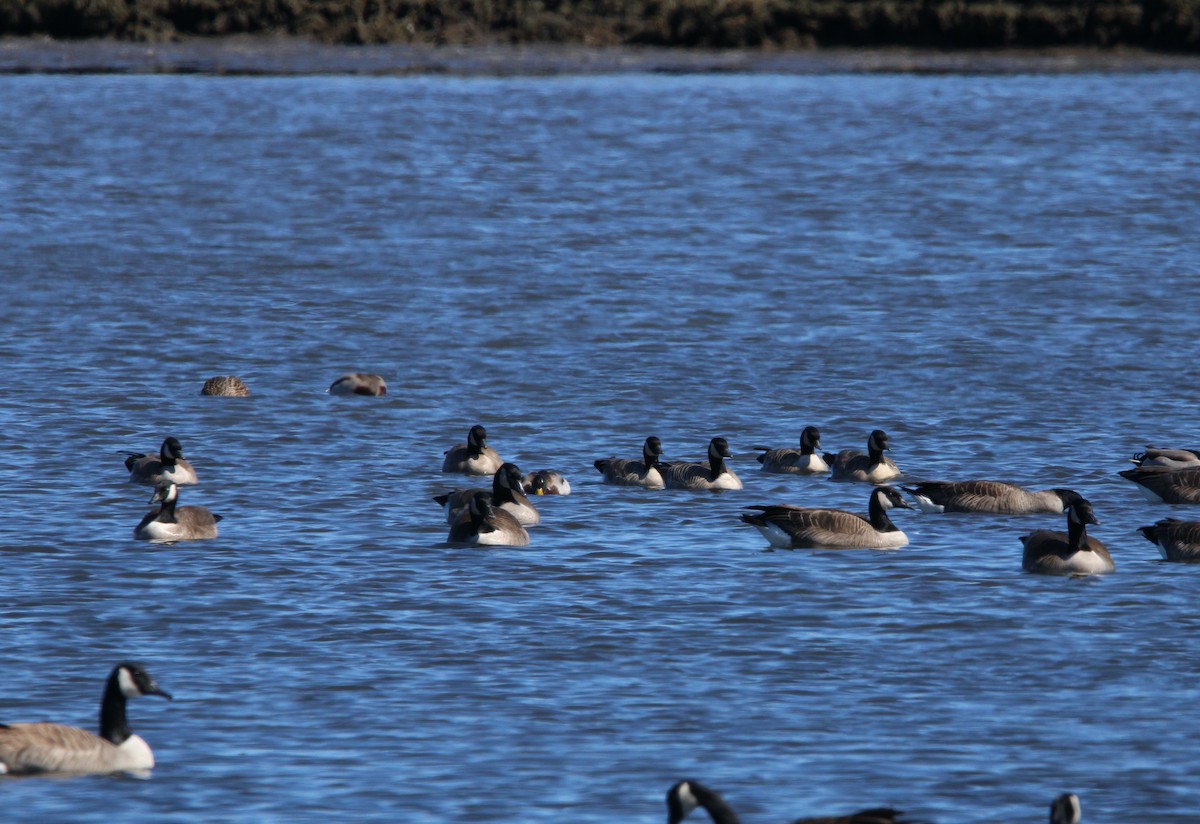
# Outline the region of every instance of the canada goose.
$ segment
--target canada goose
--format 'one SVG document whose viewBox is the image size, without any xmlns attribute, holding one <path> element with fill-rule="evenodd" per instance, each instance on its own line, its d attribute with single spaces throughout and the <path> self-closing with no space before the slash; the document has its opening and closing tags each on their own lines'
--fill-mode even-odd
<svg viewBox="0 0 1200 824">
<path fill-rule="evenodd" d="M 504 463 L 495 473 L 490 494 L 490 501 L 493 507 L 513 515 L 522 526 L 534 526 L 540 522 L 540 516 L 522 489 L 522 476 L 518 467 L 511 463 Z M 453 524 L 476 493 L 488 491 L 474 488 L 468 489 L 456 489 L 444 495 L 435 496 L 434 500 L 445 508 L 447 523 Z"/>
<path fill-rule="evenodd" d="M 1052 802 L 1050 809 L 1050 824 L 1081 824 L 1081 808 L 1079 796 L 1072 793 L 1063 793 Z"/>
<path fill-rule="evenodd" d="M 160 508 L 147 513 L 134 530 L 134 538 L 155 543 L 171 543 L 182 541 L 212 539 L 218 536 L 217 522 L 223 517 L 212 513 L 203 506 L 184 506 L 177 509 L 178 487 L 170 482 L 158 485 L 149 503 L 161 502 Z"/>
<path fill-rule="evenodd" d="M 1183 449 L 1158 448 L 1151 446 L 1147 446 L 1144 452 L 1136 453 L 1131 460 L 1136 465 L 1142 467 L 1160 466 L 1175 469 L 1200 467 L 1200 451 Z"/>
<path fill-rule="evenodd" d="M 246 397 L 250 394 L 247 385 L 237 376 L 215 376 L 206 380 L 201 391 L 201 395 L 212 396 L 237 397 Z"/>
<path fill-rule="evenodd" d="M 387 389 L 386 381 L 380 376 L 376 374 L 360 373 L 347 373 L 332 383 L 327 392 L 332 395 L 344 396 L 348 395 L 381 396 L 386 395 Z"/>
<path fill-rule="evenodd" d="M 570 483 L 561 473 L 550 470 L 537 470 L 525 474 L 522 479 L 522 487 L 525 493 L 531 495 L 569 495 L 571 491 Z"/>
<path fill-rule="evenodd" d="M 1016 485 L 997 481 L 980 480 L 955 482 L 928 482 L 901 488 L 914 497 L 920 510 L 926 513 L 961 512 L 1016 515 L 1059 513 L 1077 493 L 1070 490 L 1058 488 L 1042 491 L 1030 491 Z"/>
<path fill-rule="evenodd" d="M 152 769 L 155 763 L 151 749 L 143 739 L 132 732 L 126 717 L 126 699 L 155 694 L 170 700 L 172 695 L 161 689 L 140 663 L 124 662 L 114 667 L 106 683 L 100 710 L 99 736 L 76 727 L 44 722 L 0 725 L 0 774 L 77 773 L 143 772 Z"/>
<path fill-rule="evenodd" d="M 650 436 L 644 443 L 642 460 L 613 458 L 595 460 L 594 466 L 604 477 L 604 483 L 626 486 L 639 486 L 649 489 L 664 489 L 663 479 L 656 467 L 659 458 L 663 453 L 659 437 Z"/>
<path fill-rule="evenodd" d="M 732 457 L 727 440 L 720 437 L 711 439 L 708 449 L 708 460 L 700 463 L 658 463 L 656 468 L 662 477 L 666 487 L 672 489 L 713 490 L 739 490 L 744 487 L 738 476 L 724 465 L 724 459 Z"/>
<path fill-rule="evenodd" d="M 489 493 L 477 490 L 451 527 L 448 538 L 450 543 L 465 543 L 486 546 L 527 546 L 530 542 L 529 534 L 514 516 L 502 509 L 493 508 Z"/>
<path fill-rule="evenodd" d="M 1164 518 L 1149 526 L 1140 527 L 1139 532 L 1149 541 L 1157 546 L 1163 560 L 1182 562 L 1200 562 L 1200 522 L 1186 521 L 1173 518 Z"/>
<path fill-rule="evenodd" d="M 703 807 L 715 824 L 740 824 L 740 820 L 734 811 L 717 792 L 694 780 L 685 780 L 675 784 L 667 791 L 668 824 L 680 824 L 696 807 Z M 903 824 L 902 812 L 889 808 L 877 808 L 846 815 L 797 819 L 793 824 Z"/>
<path fill-rule="evenodd" d="M 879 484 L 897 477 L 902 473 L 891 459 L 884 456 L 882 452 L 890 450 L 889 437 L 883 430 L 874 430 L 869 437 L 866 453 L 854 449 L 843 450 L 835 455 L 826 452 L 824 459 L 831 469 L 831 479 L 839 481 L 859 481 Z"/>
<path fill-rule="evenodd" d="M 880 486 L 871 491 L 868 518 L 844 510 L 820 508 L 806 508 L 786 505 L 752 506 L 759 514 L 746 513 L 741 516 L 743 521 L 757 528 L 773 546 L 785 548 L 858 548 L 889 549 L 902 547 L 908 544 L 908 537 L 893 524 L 887 512 L 893 508 L 912 508 L 894 487 Z"/>
<path fill-rule="evenodd" d="M 806 426 L 802 432 L 799 449 L 784 448 L 774 449 L 758 446 L 753 448 L 764 452 L 756 458 L 762 465 L 762 469 L 769 472 L 812 475 L 819 474 L 829 471 L 829 466 L 817 451 L 820 447 L 820 432 L 815 426 Z"/>
<path fill-rule="evenodd" d="M 1173 504 L 1200 504 L 1200 468 L 1188 469 L 1174 469 L 1158 466 L 1151 466 L 1120 471 L 1120 475 L 1138 485 L 1140 491 L 1149 501 Z"/>
<path fill-rule="evenodd" d="M 469 431 L 466 443 L 457 445 L 444 453 L 445 457 L 441 471 L 445 473 L 457 473 L 469 475 L 494 475 L 503 462 L 495 450 L 487 446 L 487 432 L 482 425 L 474 425 Z"/>
<path fill-rule="evenodd" d="M 129 482 L 155 486 L 161 482 L 169 482 L 179 485 L 193 485 L 198 483 L 198 477 L 192 465 L 184 459 L 180 442 L 175 437 L 167 437 L 162 444 L 159 454 L 129 453 L 124 465 L 129 472 Z"/>
<path fill-rule="evenodd" d="M 1115 567 L 1108 549 L 1098 540 L 1086 535 L 1086 525 L 1091 524 L 1098 525 L 1091 504 L 1079 495 L 1066 504 L 1068 533 L 1048 530 L 1039 530 L 1020 538 L 1024 548 L 1022 566 L 1026 571 L 1050 574 L 1071 575 L 1083 575 L 1113 571 Z"/>
</svg>

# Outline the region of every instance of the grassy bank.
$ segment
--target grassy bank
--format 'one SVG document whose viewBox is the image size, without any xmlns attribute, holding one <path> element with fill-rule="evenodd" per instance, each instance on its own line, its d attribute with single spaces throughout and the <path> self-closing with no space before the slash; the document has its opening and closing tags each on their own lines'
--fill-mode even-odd
<svg viewBox="0 0 1200 824">
<path fill-rule="evenodd" d="M 990 2 L 980 0 L 610 0 L 233 0 L 0 0 L 0 34 L 11 36 L 43 35 L 61 39 L 102 38 L 158 42 L 182 37 L 264 33 L 292 35 L 338 44 L 395 43 L 448 44 L 513 43 L 574 43 L 592 45 L 640 45 L 721 48 L 797 48 L 847 46 L 897 46 L 947 49 L 1073 47 L 1130 47 L 1179 52 L 1200 52 L 1200 0 Z"/>
</svg>

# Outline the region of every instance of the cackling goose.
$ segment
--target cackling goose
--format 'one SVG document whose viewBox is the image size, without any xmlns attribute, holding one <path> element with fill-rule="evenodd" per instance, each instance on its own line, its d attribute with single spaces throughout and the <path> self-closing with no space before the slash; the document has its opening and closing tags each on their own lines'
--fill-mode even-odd
<svg viewBox="0 0 1200 824">
<path fill-rule="evenodd" d="M 868 438 L 867 453 L 851 449 L 843 450 L 835 455 L 828 453 L 824 454 L 824 460 L 830 466 L 832 480 L 865 482 L 879 484 L 898 477 L 901 473 L 898 467 L 891 459 L 884 456 L 882 452 L 890 450 L 889 436 L 882 430 L 874 430 Z"/>
<path fill-rule="evenodd" d="M 725 466 L 724 460 L 732 457 L 727 440 L 720 437 L 711 439 L 708 449 L 708 460 L 700 463 L 660 463 L 655 466 L 668 489 L 715 490 L 739 490 L 743 488 L 742 482 L 734 472 Z"/>
<path fill-rule="evenodd" d="M 820 453 L 820 432 L 815 426 L 806 426 L 802 432 L 799 449 L 784 448 L 772 449 L 768 447 L 753 447 L 764 452 L 756 458 L 762 465 L 762 469 L 769 472 L 812 475 L 825 473 L 830 469 Z"/>
<path fill-rule="evenodd" d="M 604 477 L 604 483 L 626 486 L 639 486 L 649 489 L 664 489 L 664 482 L 656 466 L 658 459 L 663 453 L 659 437 L 652 436 L 647 438 L 644 444 L 642 460 L 613 458 L 595 460 L 594 466 Z"/>
<path fill-rule="evenodd" d="M 445 457 L 441 472 L 446 473 L 456 473 L 470 475 L 494 475 L 503 462 L 497 452 L 488 446 L 486 429 L 480 425 L 474 425 L 469 431 L 466 443 L 457 445 L 444 453 Z"/>
</svg>

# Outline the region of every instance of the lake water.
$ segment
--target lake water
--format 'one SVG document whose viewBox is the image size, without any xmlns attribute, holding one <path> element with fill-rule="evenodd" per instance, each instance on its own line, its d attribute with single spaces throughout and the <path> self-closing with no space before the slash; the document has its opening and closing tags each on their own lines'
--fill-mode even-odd
<svg viewBox="0 0 1200 824">
<path fill-rule="evenodd" d="M 142 660 L 176 700 L 132 702 L 129 716 L 160 762 L 151 779 L 6 780 L 0 797 L 25 820 L 662 822 L 666 787 L 689 776 L 721 790 L 749 824 L 890 803 L 935 822 L 1042 822 L 1056 793 L 1078 791 L 1087 823 L 1195 821 L 1200 567 L 1164 564 L 1136 527 L 1200 510 L 1149 504 L 1117 473 L 1144 444 L 1200 447 L 1196 400 L 1200 233 L 1200 71 L 985 76 L 888 74 L 637 74 L 541 77 L 0 76 L 0 214 L 4 393 L 0 393 L 3 721 L 52 720 L 93 728 L 102 681 L 117 660 Z M 866 511 L 867 487 L 757 472 L 754 445 L 795 446 L 804 425 L 819 425 L 826 449 L 862 447 L 871 429 L 885 428 L 907 480 L 989 478 L 1076 489 L 1092 501 L 1118 570 L 1086 581 L 1023 574 L 1018 537 L 1037 527 L 1064 528 L 1064 518 L 895 514 L 912 543 L 898 552 L 775 552 L 738 517 L 745 504 L 790 503 Z M 452 547 L 432 496 L 461 482 L 439 472 L 442 454 L 478 422 L 520 467 L 563 470 L 575 494 L 536 501 L 544 518 L 527 549 Z M 202 479 L 181 498 L 223 514 L 219 540 L 162 547 L 131 539 L 151 490 L 127 484 L 122 452 L 155 450 L 167 434 L 178 436 Z M 728 437 L 746 489 L 732 493 L 649 492 L 601 485 L 594 459 L 636 455 L 649 434 L 661 436 L 668 459 L 701 460 L 709 437 Z M 327 385 L 349 370 L 379 372 L 389 381 L 385 399 L 329 397 Z M 253 392 L 246 400 L 201 397 L 205 377 L 239 374 Z"/>
</svg>

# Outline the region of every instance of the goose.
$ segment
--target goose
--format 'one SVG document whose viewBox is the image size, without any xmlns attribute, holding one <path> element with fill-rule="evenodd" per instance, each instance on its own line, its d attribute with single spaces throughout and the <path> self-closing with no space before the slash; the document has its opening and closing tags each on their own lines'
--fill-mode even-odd
<svg viewBox="0 0 1200 824">
<path fill-rule="evenodd" d="M 1151 466 L 1120 471 L 1120 475 L 1138 485 L 1140 491 L 1149 501 L 1173 504 L 1200 504 L 1200 468 L 1171 469 L 1167 467 Z"/>
<path fill-rule="evenodd" d="M 76 727 L 47 722 L 0 724 L 0 774 L 73 773 L 77 774 L 149 771 L 155 764 L 153 754 L 146 742 L 130 729 L 126 715 L 126 703 L 128 698 L 155 695 L 171 700 L 172 696 L 160 688 L 141 664 L 124 662 L 116 665 L 107 679 L 100 710 L 99 736 Z"/>
<path fill-rule="evenodd" d="M 540 523 L 540 515 L 523 491 L 521 470 L 514 464 L 505 462 L 495 473 L 489 499 L 493 507 L 513 515 L 522 526 L 533 526 Z M 475 494 L 486 490 L 472 488 L 468 489 L 456 489 L 444 495 L 435 496 L 434 500 L 445 508 L 447 523 L 453 524 Z"/>
<path fill-rule="evenodd" d="M 1149 541 L 1157 546 L 1163 560 L 1182 562 L 1200 562 L 1200 522 L 1185 521 L 1173 518 L 1164 518 L 1149 526 L 1140 527 L 1138 531 Z"/>
<path fill-rule="evenodd" d="M 663 479 L 666 488 L 675 489 L 710 490 L 739 490 L 744 487 L 738 476 L 724 465 L 724 459 L 732 457 L 727 440 L 716 436 L 710 442 L 708 449 L 708 461 L 699 463 L 659 463 L 655 467 Z"/>
<path fill-rule="evenodd" d="M 158 485 L 149 503 L 161 502 L 160 508 L 147 513 L 134 530 L 134 538 L 155 543 L 171 543 L 182 541 L 212 539 L 218 536 L 217 522 L 223 517 L 212 513 L 206 508 L 199 506 L 186 506 L 177 508 L 178 496 L 178 486 L 169 482 Z"/>
<path fill-rule="evenodd" d="M 485 546 L 527 546 L 530 542 L 529 534 L 514 516 L 502 509 L 493 508 L 489 493 L 477 490 L 470 498 L 467 505 L 451 527 L 448 538 L 450 543 L 462 543 Z"/>
<path fill-rule="evenodd" d="M 1081 806 L 1079 797 L 1072 793 L 1063 793 L 1052 802 L 1050 809 L 1050 824 L 1081 824 Z"/>
<path fill-rule="evenodd" d="M 702 807 L 715 824 L 740 824 L 739 817 L 717 792 L 694 780 L 683 780 L 674 785 L 667 791 L 668 824 L 680 824 L 696 807 Z M 891 808 L 876 808 L 845 815 L 797 819 L 793 824 L 903 824 L 902 813 Z"/>
<path fill-rule="evenodd" d="M 496 451 L 487 446 L 487 431 L 482 425 L 474 425 L 469 431 L 466 443 L 457 445 L 444 453 L 445 457 L 441 472 L 446 473 L 457 473 L 469 475 L 494 475 L 503 462 Z"/>
<path fill-rule="evenodd" d="M 201 391 L 201 395 L 212 396 L 237 397 L 246 397 L 250 394 L 247 385 L 237 376 L 214 376 L 206 380 Z"/>
<path fill-rule="evenodd" d="M 365 373 L 346 373 L 331 384 L 327 392 L 332 395 L 344 396 L 349 395 L 376 396 L 386 396 L 387 388 L 386 382 L 380 375 Z"/>
<path fill-rule="evenodd" d="M 194 485 L 198 483 L 198 477 L 192 465 L 184 458 L 180 442 L 174 437 L 168 437 L 163 441 L 159 454 L 129 453 L 124 465 L 129 472 L 129 482 L 155 486 L 162 482 L 169 482 L 179 485 Z"/>
<path fill-rule="evenodd" d="M 1185 449 L 1158 448 L 1151 446 L 1147 446 L 1144 452 L 1136 453 L 1131 460 L 1136 465 L 1142 467 L 1160 466 L 1174 469 L 1200 467 L 1200 451 Z"/>
<path fill-rule="evenodd" d="M 857 481 L 879 484 L 897 477 L 902 473 L 891 459 L 884 456 L 882 452 L 890 450 L 889 437 L 884 431 L 876 429 L 872 432 L 868 439 L 866 454 L 854 449 L 843 450 L 835 455 L 826 452 L 824 459 L 831 469 L 831 479 L 838 481 Z"/>
<path fill-rule="evenodd" d="M 986 480 L 970 480 L 957 482 L 928 482 L 901 488 L 914 497 L 920 510 L 926 513 L 961 512 L 1015 515 L 1060 513 L 1077 493 L 1071 490 L 1059 488 L 1041 491 L 1031 491 L 1016 485 L 1003 482 Z"/>
<path fill-rule="evenodd" d="M 649 489 L 664 489 L 664 481 L 657 468 L 658 459 L 663 453 L 659 437 L 650 436 L 644 443 L 642 460 L 622 459 L 614 457 L 596 460 L 593 465 L 604 477 L 604 483 L 625 486 L 639 486 Z"/>
<path fill-rule="evenodd" d="M 1065 505 L 1068 525 L 1068 533 L 1049 530 L 1039 530 L 1020 538 L 1024 548 L 1022 565 L 1025 570 L 1040 573 L 1066 575 L 1083 575 L 1110 572 L 1115 568 L 1110 554 L 1101 541 L 1086 535 L 1086 526 L 1090 524 L 1099 525 L 1090 503 L 1079 495 Z"/>
<path fill-rule="evenodd" d="M 522 479 L 522 488 L 527 495 L 569 495 L 571 491 L 570 483 L 561 473 L 550 470 L 537 470 L 525 474 Z"/>
<path fill-rule="evenodd" d="M 762 465 L 763 471 L 781 473 L 812 475 L 819 474 L 829 471 L 829 467 L 822 456 L 816 451 L 820 449 L 820 432 L 815 426 L 807 426 L 802 430 L 799 449 L 784 448 L 774 449 L 757 446 L 753 448 L 764 452 L 756 458 Z"/>
<path fill-rule="evenodd" d="M 894 487 L 880 486 L 872 490 L 869 500 L 869 516 L 865 517 L 844 510 L 820 508 L 806 508 L 786 505 L 752 506 L 758 513 L 745 513 L 741 517 L 744 522 L 757 528 L 772 546 L 784 548 L 853 548 L 892 549 L 908 545 L 908 538 L 890 519 L 888 511 L 893 508 L 912 508 Z"/>
</svg>

